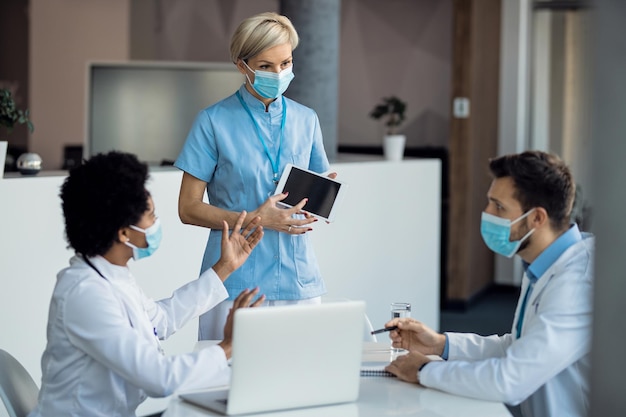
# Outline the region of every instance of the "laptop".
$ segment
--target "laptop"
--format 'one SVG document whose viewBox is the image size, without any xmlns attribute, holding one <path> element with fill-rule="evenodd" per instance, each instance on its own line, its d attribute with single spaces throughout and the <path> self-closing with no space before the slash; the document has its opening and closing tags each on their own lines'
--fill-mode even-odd
<svg viewBox="0 0 626 417">
<path fill-rule="evenodd" d="M 181 393 L 180 398 L 195 405 L 226 415 L 235 415 L 338 404 L 354 402 L 358 397 L 359 390 L 365 308 L 365 301 L 347 301 L 332 303 L 240 309 L 235 312 L 230 386 L 228 390 Z"/>
</svg>

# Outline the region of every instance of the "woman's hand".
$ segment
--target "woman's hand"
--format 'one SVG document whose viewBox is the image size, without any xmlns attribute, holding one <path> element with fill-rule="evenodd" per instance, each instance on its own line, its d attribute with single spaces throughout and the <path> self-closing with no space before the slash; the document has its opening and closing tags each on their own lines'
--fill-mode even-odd
<svg viewBox="0 0 626 417">
<path fill-rule="evenodd" d="M 221 346 L 225 353 L 227 358 L 230 358 L 232 353 L 232 338 L 234 323 L 234 315 L 235 311 L 241 308 L 258 307 L 264 302 L 265 296 L 261 294 L 253 303 L 252 301 L 259 291 L 258 287 L 252 290 L 247 289 L 241 292 L 233 302 L 233 306 L 229 312 L 224 328 L 224 339 L 217 345 Z"/>
<path fill-rule="evenodd" d="M 397 329 L 390 332 L 393 347 L 419 352 L 424 355 L 442 355 L 445 345 L 445 335 L 436 332 L 417 320 L 410 318 L 395 318 L 385 324 L 385 327 L 397 326 Z"/>
<path fill-rule="evenodd" d="M 310 214 L 302 210 L 309 199 L 303 199 L 296 205 L 290 208 L 281 208 L 277 206 L 277 203 L 285 199 L 289 193 L 281 193 L 270 197 L 252 213 L 257 217 L 261 217 L 262 221 L 263 227 L 275 230 L 280 232 L 292 234 L 303 234 L 312 230 L 308 225 L 318 220 Z M 292 217 L 297 214 L 305 217 L 300 219 Z"/>
<path fill-rule="evenodd" d="M 227 222 L 223 221 L 222 237 L 221 244 L 221 257 L 213 267 L 213 269 L 223 282 L 228 276 L 245 262 L 252 251 L 262 238 L 263 234 L 263 227 L 259 225 L 261 220 L 258 216 L 254 218 L 241 230 L 242 225 L 246 216 L 246 211 L 241 211 L 231 234 L 229 234 L 229 228 Z"/>
</svg>

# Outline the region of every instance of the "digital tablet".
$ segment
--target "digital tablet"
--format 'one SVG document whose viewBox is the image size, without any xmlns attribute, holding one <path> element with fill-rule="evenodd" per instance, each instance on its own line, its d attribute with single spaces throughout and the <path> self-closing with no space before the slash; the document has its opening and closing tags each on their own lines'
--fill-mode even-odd
<svg viewBox="0 0 626 417">
<path fill-rule="evenodd" d="M 298 204 L 302 199 L 307 198 L 309 199 L 303 210 L 319 218 L 332 222 L 335 218 L 338 207 L 346 188 L 345 184 L 309 170 L 297 167 L 291 164 L 287 164 L 278 184 L 275 194 L 279 194 L 285 192 L 289 193 L 287 197 L 278 203 L 286 207 L 292 207 Z"/>
</svg>

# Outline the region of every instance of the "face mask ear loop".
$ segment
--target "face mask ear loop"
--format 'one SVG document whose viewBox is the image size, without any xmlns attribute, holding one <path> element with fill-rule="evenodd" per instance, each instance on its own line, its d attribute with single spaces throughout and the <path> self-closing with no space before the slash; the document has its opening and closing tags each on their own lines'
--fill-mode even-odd
<svg viewBox="0 0 626 417">
<path fill-rule="evenodd" d="M 509 224 L 513 225 L 518 222 L 527 217 L 534 211 L 537 209 L 533 208 Z"/>
<path fill-rule="evenodd" d="M 254 86 L 254 84 L 250 79 L 247 72 L 246 71 L 245 75 L 248 85 L 258 94 L 262 97 L 264 97 L 263 95 L 258 92 L 258 91 Z M 245 61 L 245 60 L 242 59 L 242 61 L 248 70 L 254 73 L 256 78 L 256 71 L 252 70 Z"/>
<path fill-rule="evenodd" d="M 250 71 L 254 73 L 255 71 L 252 70 L 245 61 L 244 59 L 240 58 L 245 67 Z M 248 83 L 252 86 L 253 84 L 250 79 L 247 72 L 244 74 Z"/>
<path fill-rule="evenodd" d="M 536 229 L 534 228 L 532 229 L 525 235 L 520 239 L 520 243 L 524 242 Z"/>
<path fill-rule="evenodd" d="M 146 234 L 146 229 L 143 229 L 139 227 L 134 225 L 132 225 L 128 226 L 132 229 L 140 232 Z"/>
<path fill-rule="evenodd" d="M 517 219 L 513 222 L 510 224 L 512 225 L 523 219 L 527 217 L 534 211 L 535 211 L 535 208 L 533 208 L 519 218 Z M 537 229 L 533 228 L 519 240 L 520 245 Z"/>
<path fill-rule="evenodd" d="M 129 237 L 128 236 L 127 241 L 123 242 L 124 244 L 132 249 L 133 249 L 133 259 L 135 256 L 135 251 L 140 248 L 131 242 Z M 130 228 L 136 231 L 143 233 L 144 235 L 146 234 L 146 230 L 134 225 L 129 225 Z"/>
</svg>

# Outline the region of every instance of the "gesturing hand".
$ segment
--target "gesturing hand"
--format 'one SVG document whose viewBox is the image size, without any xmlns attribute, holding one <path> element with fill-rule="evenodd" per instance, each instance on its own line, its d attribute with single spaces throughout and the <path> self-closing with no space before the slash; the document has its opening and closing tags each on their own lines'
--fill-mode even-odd
<svg viewBox="0 0 626 417">
<path fill-rule="evenodd" d="M 251 252 L 263 237 L 263 227 L 259 225 L 261 220 L 258 216 L 251 221 L 241 230 L 243 222 L 246 216 L 246 212 L 242 210 L 233 228 L 233 232 L 229 234 L 229 228 L 227 222 L 223 221 L 222 237 L 221 244 L 221 257 L 213 268 L 220 278 L 224 280 L 235 270 L 241 266 L 247 259 Z"/>
<path fill-rule="evenodd" d="M 235 311 L 241 308 L 256 307 L 260 306 L 265 301 L 265 296 L 261 295 L 258 299 L 253 302 L 252 301 L 259 291 L 258 287 L 252 290 L 244 289 L 233 302 L 233 306 L 229 312 L 224 328 L 224 339 L 219 344 L 223 349 L 227 358 L 230 358 L 232 350 L 232 338 L 234 323 L 234 315 Z"/>
</svg>

